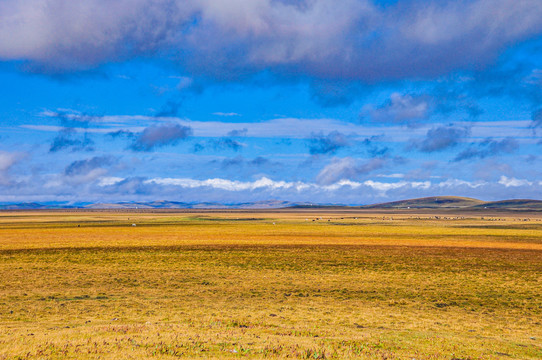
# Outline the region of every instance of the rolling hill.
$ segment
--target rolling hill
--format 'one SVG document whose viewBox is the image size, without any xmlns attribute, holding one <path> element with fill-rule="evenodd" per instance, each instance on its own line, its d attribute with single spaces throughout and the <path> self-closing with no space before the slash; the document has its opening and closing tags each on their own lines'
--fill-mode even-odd
<svg viewBox="0 0 542 360">
<path fill-rule="evenodd" d="M 514 199 L 512 200 L 507 200 L 490 202 L 486 202 L 482 204 L 474 206 L 474 208 L 495 209 L 518 210 L 542 210 L 542 201 L 538 200 L 524 199 Z"/>
<path fill-rule="evenodd" d="M 542 211 L 542 201 L 529 199 L 516 199 L 497 201 L 490 201 L 488 202 L 473 198 L 449 196 L 438 196 L 404 200 L 363 206 L 362 208 L 369 209 L 453 209 L 476 210 L 485 210 L 528 211 Z"/>
<path fill-rule="evenodd" d="M 485 204 L 484 201 L 472 198 L 449 196 L 441 196 L 437 197 L 429 197 L 397 201 L 364 206 L 363 208 L 373 209 L 411 209 L 452 208 L 466 208 L 473 207 Z"/>
</svg>

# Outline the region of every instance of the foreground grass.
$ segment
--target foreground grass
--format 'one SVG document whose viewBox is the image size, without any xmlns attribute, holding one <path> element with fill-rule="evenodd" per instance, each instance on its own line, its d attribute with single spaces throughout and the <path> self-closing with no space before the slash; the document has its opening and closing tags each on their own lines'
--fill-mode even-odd
<svg viewBox="0 0 542 360">
<path fill-rule="evenodd" d="M 115 359 L 160 358 L 246 358 L 491 359 L 542 359 L 542 223 L 534 220 L 528 223 L 509 218 L 496 222 L 478 217 L 445 221 L 395 216 L 393 221 L 379 215 L 283 213 L 183 214 L 71 213 L 4 213 L 0 220 L 0 359 L 42 358 Z"/>
</svg>

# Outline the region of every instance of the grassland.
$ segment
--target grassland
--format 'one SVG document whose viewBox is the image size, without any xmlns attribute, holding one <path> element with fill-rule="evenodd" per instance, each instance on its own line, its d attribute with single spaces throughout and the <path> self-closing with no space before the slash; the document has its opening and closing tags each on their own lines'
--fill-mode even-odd
<svg viewBox="0 0 542 360">
<path fill-rule="evenodd" d="M 467 215 L 455 214 L 372 213 L 360 211 L 299 211 L 284 212 L 0 212 L 0 359 L 76 359 L 205 358 L 408 359 L 542 359 L 542 223 L 540 215 L 526 214 Z"/>
</svg>

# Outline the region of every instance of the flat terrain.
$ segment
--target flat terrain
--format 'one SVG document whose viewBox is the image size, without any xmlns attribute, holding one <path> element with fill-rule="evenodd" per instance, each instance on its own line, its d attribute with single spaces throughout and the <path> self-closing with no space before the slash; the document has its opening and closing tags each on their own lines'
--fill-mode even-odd
<svg viewBox="0 0 542 360">
<path fill-rule="evenodd" d="M 432 213 L 307 210 L 289 211 L 76 212 L 0 212 L 0 359 L 78 359 L 205 358 L 408 359 L 542 359 L 542 216 L 534 213 Z"/>
</svg>

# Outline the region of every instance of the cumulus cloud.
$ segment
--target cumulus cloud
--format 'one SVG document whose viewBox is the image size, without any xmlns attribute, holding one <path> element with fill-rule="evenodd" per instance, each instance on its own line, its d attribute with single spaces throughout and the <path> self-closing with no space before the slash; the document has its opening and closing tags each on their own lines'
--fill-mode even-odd
<svg viewBox="0 0 542 360">
<path fill-rule="evenodd" d="M 340 149 L 349 145 L 349 141 L 345 135 L 337 131 L 333 131 L 326 135 L 322 133 L 317 134 L 313 134 L 308 144 L 310 154 L 314 155 L 325 154 L 331 154 L 335 153 Z"/>
<path fill-rule="evenodd" d="M 458 179 L 448 179 L 438 184 L 438 187 L 443 188 L 449 188 L 453 189 L 454 188 L 467 187 L 475 189 L 484 186 L 488 184 L 487 182 L 483 181 L 479 181 L 475 182 L 462 180 Z"/>
<path fill-rule="evenodd" d="M 384 193 L 388 191 L 407 187 L 417 189 L 419 188 L 423 189 L 427 189 L 431 186 L 431 182 L 427 181 L 421 182 L 412 182 L 402 181 L 394 183 L 389 183 L 377 182 L 370 180 L 366 180 L 363 184 L 374 189 Z"/>
<path fill-rule="evenodd" d="M 247 145 L 234 139 L 227 137 L 221 137 L 221 138 L 209 140 L 207 142 L 203 142 L 195 144 L 193 149 L 195 153 L 196 152 L 202 151 L 207 148 L 211 148 L 217 151 L 232 150 L 236 152 L 242 150 Z"/>
<path fill-rule="evenodd" d="M 138 151 L 150 151 L 157 147 L 160 147 L 168 145 L 174 145 L 192 135 L 192 130 L 190 127 L 177 124 L 165 124 L 161 125 L 156 125 L 148 127 L 136 137 L 131 145 L 131 149 Z"/>
<path fill-rule="evenodd" d="M 372 119 L 376 121 L 394 123 L 404 123 L 409 125 L 413 125 L 417 121 L 424 119 L 428 116 L 429 106 L 429 100 L 428 96 L 422 95 L 415 95 L 394 93 L 390 95 L 390 99 L 380 106 L 375 108 L 368 107 L 364 110 L 369 113 Z"/>
<path fill-rule="evenodd" d="M 237 191 L 254 190 L 263 188 L 278 189 L 287 189 L 294 188 L 298 190 L 305 189 L 310 186 L 302 182 L 274 181 L 268 178 L 262 177 L 264 178 L 250 182 L 236 181 L 218 178 L 203 180 L 169 178 L 158 178 L 147 180 L 146 183 L 153 183 L 163 185 L 172 185 L 189 188 L 208 187 L 224 190 L 233 191 Z"/>
<path fill-rule="evenodd" d="M 145 178 L 137 176 L 133 176 L 135 177 L 124 178 L 120 180 L 116 179 L 108 184 L 99 184 L 100 188 L 102 188 L 103 193 L 110 196 L 114 196 L 120 194 L 127 195 L 131 200 L 138 196 L 143 196 L 155 193 L 153 188 L 147 183 Z"/>
<path fill-rule="evenodd" d="M 410 181 L 406 179 L 394 179 L 379 181 L 369 179 L 362 181 L 343 179 L 327 184 L 299 181 L 286 181 L 263 176 L 256 177 L 251 180 L 240 181 L 216 177 L 199 179 L 189 178 L 159 177 L 149 178 L 134 176 L 123 178 L 102 175 L 90 178 L 94 171 L 89 171 L 89 181 L 79 181 L 63 174 L 60 176 L 52 174 L 40 177 L 37 182 L 28 178 L 17 183 L 17 192 L 9 191 L 10 184 L 4 184 L 2 196 L 3 201 L 105 201 L 150 201 L 163 198 L 178 201 L 185 201 L 234 203 L 274 199 L 320 203 L 366 204 L 404 198 L 447 195 L 468 196 L 476 197 L 483 193 L 486 200 L 500 200 L 519 196 L 539 198 L 542 182 L 535 180 L 521 179 L 503 176 L 498 182 L 484 181 L 472 181 L 450 178 L 438 182 L 428 181 Z"/>
<path fill-rule="evenodd" d="M 346 156 L 346 158 L 334 159 L 320 171 L 316 178 L 317 182 L 320 184 L 331 184 L 344 179 L 353 179 L 361 175 L 367 174 L 373 171 L 384 167 L 389 160 L 385 158 L 375 158 L 362 163 L 360 163 L 354 159 Z"/>
<path fill-rule="evenodd" d="M 252 181 L 236 181 L 218 178 L 199 180 L 184 178 L 157 178 L 146 180 L 146 184 L 152 183 L 161 185 L 174 186 L 185 188 L 210 188 L 236 192 L 262 190 L 294 190 L 299 192 L 311 190 L 324 191 L 335 191 L 345 187 L 353 189 L 364 187 L 381 192 L 386 192 L 390 190 L 401 188 L 416 188 L 427 189 L 431 186 L 431 182 L 411 182 L 403 181 L 392 183 L 377 182 L 372 180 L 361 182 L 346 180 L 342 180 L 329 184 L 322 185 L 298 181 L 293 182 L 285 181 L 275 181 L 263 176 L 262 178 Z"/>
<path fill-rule="evenodd" d="M 128 137 L 136 135 L 150 125 L 171 122 L 189 127 L 194 131 L 195 135 L 200 137 L 219 138 L 229 133 L 240 136 L 245 134 L 244 129 L 247 129 L 246 135 L 253 138 L 280 138 L 284 145 L 292 139 L 303 139 L 308 140 L 319 135 L 324 137 L 333 132 L 339 132 L 354 145 L 357 141 L 365 142 L 354 134 L 361 134 L 373 144 L 377 144 L 381 140 L 391 140 L 400 142 L 409 140 L 413 134 L 422 135 L 429 129 L 430 123 L 406 131 L 402 125 L 373 126 L 366 124 L 358 124 L 332 118 L 300 118 L 284 117 L 255 122 L 201 121 L 189 119 L 164 118 L 142 115 L 106 115 L 104 116 L 94 116 L 92 121 L 88 127 L 71 127 L 72 130 L 82 134 L 106 134 L 116 137 Z M 532 121 L 528 120 L 496 121 L 458 122 L 456 127 L 468 127 L 471 131 L 473 137 L 506 136 L 513 130 L 519 141 L 539 140 L 532 132 Z M 22 124 L 21 128 L 37 131 L 52 132 L 62 131 L 66 127 L 41 124 Z"/>
<path fill-rule="evenodd" d="M 57 135 L 53 140 L 48 151 L 52 153 L 64 150 L 68 150 L 72 152 L 83 151 L 94 151 L 94 141 L 89 137 L 87 133 L 79 134 L 75 129 L 71 128 L 63 128 Z"/>
<path fill-rule="evenodd" d="M 56 111 L 43 111 L 40 115 L 56 119 L 60 124 L 57 135 L 53 140 L 48 151 L 52 153 L 64 150 L 68 150 L 73 152 L 82 151 L 94 151 L 94 142 L 89 136 L 87 129 L 91 123 L 95 122 L 98 117 L 67 109 L 60 109 Z"/>
<path fill-rule="evenodd" d="M 451 178 L 441 182 L 433 183 L 429 181 L 406 181 L 386 182 L 370 180 L 361 181 L 355 181 L 343 179 L 329 184 L 322 184 L 298 181 L 277 181 L 265 177 L 252 181 L 237 181 L 219 178 L 199 180 L 187 178 L 156 178 L 145 180 L 145 184 L 154 184 L 164 186 L 171 186 L 188 189 L 213 189 L 239 193 L 259 191 L 295 191 L 288 194 L 297 193 L 328 196 L 332 194 L 338 194 L 338 190 L 347 193 L 352 190 L 356 190 L 357 197 L 354 197 L 359 205 L 368 194 L 381 197 L 393 192 L 400 194 L 426 194 L 446 194 L 447 192 L 468 189 L 473 190 L 483 187 L 491 188 L 500 185 L 505 187 L 526 185 L 525 181 L 520 179 L 521 185 L 510 185 L 502 181 L 496 184 L 485 182 L 472 182 Z"/>
<path fill-rule="evenodd" d="M 118 177 L 110 177 L 104 176 L 99 179 L 98 186 L 109 186 L 114 185 L 124 180 L 124 178 Z"/>
<path fill-rule="evenodd" d="M 14 154 L 2 151 L 0 151 L 0 171 L 5 171 L 9 169 L 15 162 L 16 158 Z"/>
<path fill-rule="evenodd" d="M 532 186 L 533 182 L 523 179 L 518 179 L 513 177 L 509 178 L 505 176 L 501 176 L 501 177 L 498 183 L 505 186 L 506 187 L 515 187 L 528 186 Z"/>
<path fill-rule="evenodd" d="M 424 139 L 420 141 L 414 141 L 411 146 L 418 149 L 423 152 L 434 152 L 443 150 L 455 146 L 470 133 L 469 129 L 465 128 L 450 126 L 440 126 L 428 130 Z"/>
<path fill-rule="evenodd" d="M 454 161 L 459 161 L 476 158 L 480 158 L 480 159 L 504 153 L 511 153 L 518 149 L 520 144 L 514 138 L 508 137 L 499 141 L 489 138 L 479 143 L 473 144 L 468 148 L 461 152 L 455 157 Z"/>
<path fill-rule="evenodd" d="M 9 180 L 8 176 L 8 172 L 13 165 L 21 158 L 21 154 L 0 151 L 0 185 L 4 185 L 8 184 Z"/>
<path fill-rule="evenodd" d="M 322 79 L 353 79 L 370 81 L 385 79 L 440 75 L 459 68 L 474 68 L 489 63 L 508 44 L 530 38 L 542 31 L 542 9 L 537 0 L 481 0 L 414 2 L 399 2 L 383 7 L 370 0 L 343 0 L 339 5 L 333 0 L 296 1 L 252 0 L 225 1 L 221 0 L 123 0 L 112 2 L 100 0 L 77 1 L 57 0 L 5 0 L 0 3 L 0 60 L 25 60 L 34 71 L 61 72 L 92 68 L 107 62 L 157 54 L 170 54 L 172 61 L 177 62 L 195 74 L 206 74 L 222 79 L 239 78 L 247 74 L 267 69 L 291 76 L 310 76 Z"/>
<path fill-rule="evenodd" d="M 97 157 L 93 157 L 88 159 L 82 160 L 78 160 L 73 162 L 65 168 L 64 174 L 67 176 L 73 176 L 86 175 L 91 172 L 97 169 L 103 168 L 110 165 L 114 162 L 114 158 L 110 156 L 101 156 Z"/>
<path fill-rule="evenodd" d="M 87 187 L 91 185 L 94 181 L 99 180 L 102 184 L 102 179 L 108 172 L 107 168 L 115 162 L 115 158 L 108 156 L 99 156 L 82 160 L 78 160 L 71 163 L 65 168 L 63 175 L 64 175 L 64 179 L 58 178 L 52 183 L 65 181 L 68 185 L 83 185 Z"/>
<path fill-rule="evenodd" d="M 361 143 L 362 145 L 366 147 L 368 154 L 372 157 L 381 157 L 389 153 L 390 149 L 386 146 L 382 146 L 377 143 L 378 141 L 382 140 L 383 136 L 379 135 L 375 135 L 368 138 L 365 138 Z"/>
<path fill-rule="evenodd" d="M 147 54 L 173 43 L 191 16 L 192 6 L 188 3 L 165 0 L 152 1 L 148 0 L 124 0 L 112 2 L 97 0 L 78 2 L 59 0 L 40 1 L 36 0 L 9 0 L 0 2 L 0 12 L 2 16 L 0 27 L 0 57 L 9 60 L 30 60 L 33 70 L 47 72 L 62 72 L 90 68 L 105 62 L 128 58 L 140 54 Z"/>
</svg>

